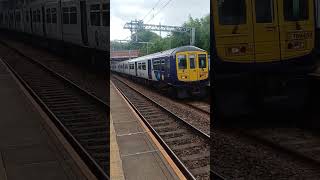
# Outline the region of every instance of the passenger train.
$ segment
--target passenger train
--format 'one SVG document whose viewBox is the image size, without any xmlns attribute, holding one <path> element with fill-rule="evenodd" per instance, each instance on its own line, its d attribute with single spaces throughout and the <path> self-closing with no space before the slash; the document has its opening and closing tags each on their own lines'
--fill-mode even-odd
<svg viewBox="0 0 320 180">
<path fill-rule="evenodd" d="M 89 54 L 92 64 L 106 65 L 106 58 L 109 57 L 109 46 L 110 17 L 109 13 L 110 9 L 110 0 L 37 0 L 29 3 L 20 4 L 16 7 L 2 7 L 0 13 L 0 28 L 32 36 L 33 40 L 37 42 L 45 42 L 48 47 L 75 54 Z"/>
<path fill-rule="evenodd" d="M 191 94 L 201 96 L 206 95 L 206 87 L 208 84 L 209 69 L 208 62 L 208 56 L 207 52 L 199 48 L 192 46 L 184 46 L 149 55 L 116 63 L 112 63 L 111 68 L 112 71 L 122 74 L 131 78 L 141 80 L 148 84 L 155 86 L 162 89 L 168 90 L 170 94 L 171 94 L 178 98 L 185 98 L 190 97 Z"/>
</svg>

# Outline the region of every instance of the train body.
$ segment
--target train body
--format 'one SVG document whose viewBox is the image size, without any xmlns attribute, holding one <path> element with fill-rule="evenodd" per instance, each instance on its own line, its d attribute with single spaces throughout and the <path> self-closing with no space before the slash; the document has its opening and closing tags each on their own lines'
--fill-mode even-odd
<svg viewBox="0 0 320 180">
<path fill-rule="evenodd" d="M 214 68 L 215 94 L 215 105 L 217 119 L 222 119 L 228 117 L 237 117 L 250 114 L 258 117 L 275 112 L 276 116 L 282 113 L 293 112 L 301 112 L 309 101 L 308 97 L 309 87 L 310 87 L 308 74 L 313 71 L 316 66 L 317 54 L 317 50 L 319 53 L 320 37 L 320 0 L 211 0 L 211 29 L 212 27 L 211 40 L 212 45 L 211 54 L 211 62 Z"/>
<path fill-rule="evenodd" d="M 274 72 L 278 67 L 281 72 L 291 68 L 290 63 L 299 65 L 312 63 L 311 55 L 315 47 L 315 34 L 316 30 L 315 25 L 315 15 L 319 15 L 315 6 L 320 1 L 310 0 L 213 0 L 212 7 L 213 18 L 212 25 L 214 29 L 213 37 L 214 47 L 214 65 L 221 66 L 221 70 L 244 69 L 252 69 L 259 71 L 266 69 Z"/>
<path fill-rule="evenodd" d="M 134 78 L 142 80 L 148 84 L 152 84 L 154 86 L 168 90 L 170 93 L 174 93 L 177 98 L 184 98 L 190 96 L 190 94 L 196 94 L 203 95 L 205 92 L 205 88 L 208 84 L 209 69 L 208 62 L 208 56 L 207 52 L 199 48 L 192 46 L 184 46 L 146 56 L 111 64 L 111 70 L 125 75 Z"/>
<path fill-rule="evenodd" d="M 1 7 L 0 16 L 0 28 L 6 30 L 21 33 L 32 36 L 34 40 L 39 42 L 42 40 L 50 47 L 76 53 L 89 53 L 93 63 L 97 63 L 98 58 L 106 64 L 106 57 L 109 57 L 109 46 L 110 17 L 109 13 L 110 9 L 110 0 L 54 0 L 38 0 L 28 3 L 20 4 L 15 7 Z"/>
</svg>

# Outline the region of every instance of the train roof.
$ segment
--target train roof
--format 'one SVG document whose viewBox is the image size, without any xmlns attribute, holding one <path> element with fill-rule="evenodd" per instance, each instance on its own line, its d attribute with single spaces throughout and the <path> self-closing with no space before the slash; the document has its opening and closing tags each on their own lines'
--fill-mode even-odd
<svg viewBox="0 0 320 180">
<path fill-rule="evenodd" d="M 192 51 L 200 51 L 204 52 L 206 51 L 202 49 L 194 46 L 181 46 L 183 47 L 179 47 L 168 50 L 162 51 L 157 53 L 151 54 L 144 56 L 128 60 L 126 61 L 132 62 L 145 59 L 152 59 L 165 56 L 170 56 L 179 52 Z"/>
</svg>

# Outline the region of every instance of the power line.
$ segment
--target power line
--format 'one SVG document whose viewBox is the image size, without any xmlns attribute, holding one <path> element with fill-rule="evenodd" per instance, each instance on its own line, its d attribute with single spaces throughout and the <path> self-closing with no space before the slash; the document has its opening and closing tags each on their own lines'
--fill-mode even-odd
<svg viewBox="0 0 320 180">
<path fill-rule="evenodd" d="M 157 3 L 152 7 L 154 8 L 150 8 L 152 9 L 144 16 L 143 21 L 154 9 L 162 0 L 158 0 Z"/>
<path fill-rule="evenodd" d="M 162 5 L 162 9 L 161 7 L 158 12 L 154 14 L 152 18 L 151 19 L 150 18 L 148 22 L 147 20 L 147 23 L 154 19 L 164 8 L 168 6 L 168 4 L 173 0 L 168 0 L 166 4 L 163 6 Z"/>
</svg>

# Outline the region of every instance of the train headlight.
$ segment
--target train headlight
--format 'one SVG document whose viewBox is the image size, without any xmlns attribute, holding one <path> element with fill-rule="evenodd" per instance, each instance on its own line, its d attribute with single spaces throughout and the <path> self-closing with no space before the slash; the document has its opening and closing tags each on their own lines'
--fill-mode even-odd
<svg viewBox="0 0 320 180">
<path fill-rule="evenodd" d="M 238 54 L 240 51 L 240 49 L 238 48 L 231 48 L 231 53 L 234 54 Z"/>
</svg>

